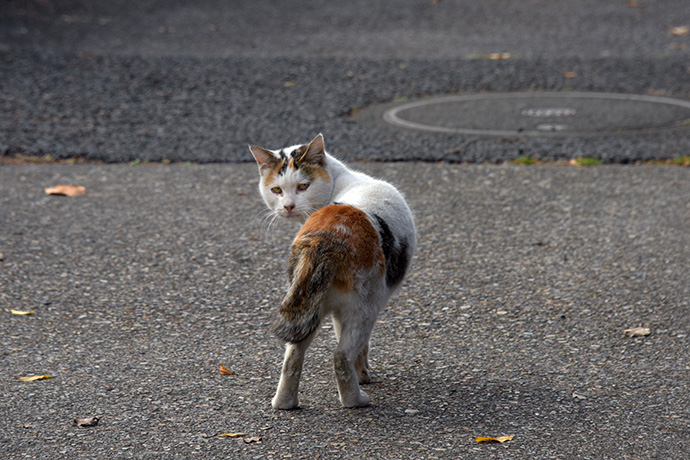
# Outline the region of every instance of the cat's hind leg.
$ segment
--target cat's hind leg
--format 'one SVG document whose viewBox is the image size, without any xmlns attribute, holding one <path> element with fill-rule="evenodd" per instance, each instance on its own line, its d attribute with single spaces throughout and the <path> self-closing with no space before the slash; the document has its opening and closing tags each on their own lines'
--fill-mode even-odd
<svg viewBox="0 0 690 460">
<path fill-rule="evenodd" d="M 358 378 L 360 384 L 367 384 L 371 382 L 370 368 L 368 362 L 368 358 L 369 344 L 367 340 L 363 345 L 356 359 L 355 364 L 355 368 Z"/>
<path fill-rule="evenodd" d="M 340 322 L 342 326 L 338 345 L 334 353 L 334 368 L 341 404 L 346 407 L 360 407 L 367 406 L 370 402 L 369 396 L 359 388 L 360 377 L 356 371 L 355 364 L 361 354 L 363 347 L 368 341 L 373 324 L 367 321 L 344 321 L 341 317 Z"/>
<path fill-rule="evenodd" d="M 367 338 L 364 342 L 359 352 L 355 361 L 355 370 L 360 384 L 366 384 L 371 382 L 370 370 L 368 362 L 369 341 L 369 337 L 367 334 Z M 342 333 L 342 326 L 340 320 L 335 316 L 333 316 L 333 325 L 336 339 L 339 343 Z"/>
<path fill-rule="evenodd" d="M 316 330 L 303 341 L 296 343 L 287 343 L 281 375 L 276 393 L 272 400 L 272 408 L 277 409 L 287 410 L 298 408 L 299 403 L 298 399 L 299 383 L 302 371 L 305 354 L 315 335 L 316 335 Z"/>
</svg>

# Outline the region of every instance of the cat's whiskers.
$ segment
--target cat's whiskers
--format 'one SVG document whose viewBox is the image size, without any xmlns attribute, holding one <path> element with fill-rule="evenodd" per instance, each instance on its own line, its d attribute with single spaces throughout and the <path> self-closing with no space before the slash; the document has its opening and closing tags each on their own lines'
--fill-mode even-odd
<svg viewBox="0 0 690 460">
<path fill-rule="evenodd" d="M 320 208 L 313 206 L 309 206 L 308 208 L 302 211 L 303 217 L 304 215 L 305 220 L 309 218 L 312 214 L 318 210 Z"/>
<path fill-rule="evenodd" d="M 277 217 L 273 211 L 269 209 L 261 209 L 254 217 L 254 221 L 260 221 L 261 232 L 264 238 L 268 235 L 271 228 L 274 224 L 277 218 Z"/>
</svg>

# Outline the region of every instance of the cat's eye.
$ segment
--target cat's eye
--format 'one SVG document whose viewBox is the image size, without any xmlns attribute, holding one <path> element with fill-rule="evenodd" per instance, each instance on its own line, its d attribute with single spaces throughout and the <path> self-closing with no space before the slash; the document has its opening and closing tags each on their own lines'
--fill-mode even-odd
<svg viewBox="0 0 690 460">
<path fill-rule="evenodd" d="M 278 195 L 282 193 L 282 189 L 281 188 L 276 186 L 270 189 L 273 193 Z"/>
<path fill-rule="evenodd" d="M 308 189 L 310 185 L 311 184 L 305 183 L 300 183 L 299 185 L 298 183 L 297 189 L 300 191 L 304 191 Z"/>
</svg>

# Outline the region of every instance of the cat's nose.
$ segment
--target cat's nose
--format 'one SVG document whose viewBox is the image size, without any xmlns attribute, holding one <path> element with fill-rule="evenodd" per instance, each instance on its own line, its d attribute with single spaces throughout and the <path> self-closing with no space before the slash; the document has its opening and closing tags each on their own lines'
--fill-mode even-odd
<svg viewBox="0 0 690 460">
<path fill-rule="evenodd" d="M 290 213 L 295 209 L 295 205 L 293 204 L 286 204 L 288 205 L 284 205 L 284 209 L 289 213 Z"/>
</svg>

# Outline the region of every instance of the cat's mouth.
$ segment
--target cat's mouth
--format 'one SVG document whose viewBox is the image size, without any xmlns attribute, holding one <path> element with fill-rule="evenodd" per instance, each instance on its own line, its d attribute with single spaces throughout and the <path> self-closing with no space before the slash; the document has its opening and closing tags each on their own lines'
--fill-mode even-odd
<svg viewBox="0 0 690 460">
<path fill-rule="evenodd" d="M 309 212 L 294 210 L 290 211 L 284 211 L 280 214 L 283 219 L 285 219 L 297 222 L 304 222 L 309 216 Z"/>
<path fill-rule="evenodd" d="M 290 211 L 283 211 L 281 214 L 282 217 L 288 220 L 294 220 L 296 221 L 298 220 L 302 221 L 304 220 L 308 217 L 305 212 L 294 210 Z"/>
</svg>

